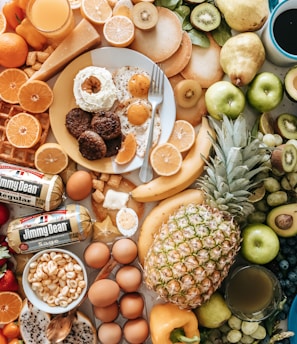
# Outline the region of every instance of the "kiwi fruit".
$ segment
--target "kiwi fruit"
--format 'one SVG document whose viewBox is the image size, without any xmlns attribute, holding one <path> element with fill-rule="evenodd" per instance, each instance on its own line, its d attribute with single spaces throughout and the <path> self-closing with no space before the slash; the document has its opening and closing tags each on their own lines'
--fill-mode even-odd
<svg viewBox="0 0 297 344">
<path fill-rule="evenodd" d="M 158 21 L 158 11 L 156 7 L 153 3 L 144 1 L 135 4 L 132 11 L 132 20 L 134 24 L 138 29 L 145 30 L 149 30 L 155 27 Z"/>
<path fill-rule="evenodd" d="M 259 122 L 259 129 L 264 135 L 267 134 L 274 134 L 274 122 L 272 117 L 270 113 L 269 112 L 265 112 L 261 114 Z"/>
<path fill-rule="evenodd" d="M 185 79 L 180 81 L 179 81 L 174 88 L 174 94 L 176 102 L 180 107 L 186 108 L 190 108 L 194 107 L 197 103 L 202 94 L 202 88 L 199 83 L 198 81 L 191 79 Z"/>
<path fill-rule="evenodd" d="M 285 76 L 284 81 L 285 92 L 287 96 L 291 101 L 296 102 L 297 102 L 297 66 L 294 66 L 288 70 Z"/>
<path fill-rule="evenodd" d="M 272 152 L 271 157 L 271 163 L 273 167 L 282 172 L 287 172 L 287 173 L 295 171 L 295 168 L 297 164 L 297 152 L 296 147 L 292 144 L 282 144 L 274 149 Z"/>
<path fill-rule="evenodd" d="M 190 21 L 193 26 L 197 29 L 207 32 L 211 31 L 219 27 L 219 26 L 221 22 L 221 16 L 220 12 L 215 5 L 211 4 L 213 3 L 204 2 L 204 3 L 199 4 L 194 7 L 190 15 Z"/>
<path fill-rule="evenodd" d="M 283 113 L 278 116 L 275 121 L 276 131 L 279 134 L 284 138 L 289 139 L 297 139 L 297 118 L 294 114 Z"/>
</svg>

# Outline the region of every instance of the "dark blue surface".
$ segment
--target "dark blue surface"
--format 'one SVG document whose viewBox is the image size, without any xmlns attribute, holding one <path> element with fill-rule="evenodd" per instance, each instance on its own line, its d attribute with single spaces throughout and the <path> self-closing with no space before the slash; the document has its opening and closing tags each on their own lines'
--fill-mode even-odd
<svg viewBox="0 0 297 344">
<path fill-rule="evenodd" d="M 290 343 L 293 344 L 297 344 L 297 296 L 295 296 L 295 297 L 290 308 L 288 319 L 288 329 L 289 331 L 293 331 L 296 334 L 292 337 L 290 337 Z"/>
</svg>

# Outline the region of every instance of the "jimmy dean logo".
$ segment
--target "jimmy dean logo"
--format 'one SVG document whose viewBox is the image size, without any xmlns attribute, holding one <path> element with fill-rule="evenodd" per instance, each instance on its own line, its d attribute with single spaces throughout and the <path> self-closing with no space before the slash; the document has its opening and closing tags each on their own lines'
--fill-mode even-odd
<svg viewBox="0 0 297 344">
<path fill-rule="evenodd" d="M 19 192 L 25 194 L 37 196 L 37 197 L 40 196 L 42 185 L 22 180 L 17 180 L 12 178 L 0 176 L 0 188 L 4 190 L 14 191 L 15 192 Z"/>
<path fill-rule="evenodd" d="M 21 241 L 26 241 L 47 237 L 58 234 L 67 232 L 71 232 L 71 229 L 70 224 L 68 220 L 64 221 L 63 221 L 55 223 L 49 223 L 45 225 L 41 225 L 41 226 L 27 228 L 21 231 L 20 236 Z"/>
</svg>

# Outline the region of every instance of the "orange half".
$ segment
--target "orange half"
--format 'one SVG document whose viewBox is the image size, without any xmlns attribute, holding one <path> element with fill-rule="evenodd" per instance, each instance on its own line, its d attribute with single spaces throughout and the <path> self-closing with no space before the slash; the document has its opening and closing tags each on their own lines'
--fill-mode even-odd
<svg viewBox="0 0 297 344">
<path fill-rule="evenodd" d="M 11 322 L 17 319 L 18 318 L 22 308 L 22 300 L 20 296 L 20 295 L 15 292 L 6 291 L 2 291 L 1 293 L 0 291 L 0 324 L 6 324 Z"/>
<path fill-rule="evenodd" d="M 23 108 L 23 109 L 32 113 L 43 113 L 49 108 L 53 101 L 54 96 L 52 90 L 49 85 L 45 82 L 40 80 L 29 80 L 19 88 L 18 97 L 19 103 Z"/>
<path fill-rule="evenodd" d="M 28 80 L 28 76 L 27 75 L 23 70 L 16 68 L 10 68 L 3 70 L 0 74 L 0 96 L 2 100 L 11 104 L 17 104 L 18 102 L 18 93 L 21 86 Z"/>
<path fill-rule="evenodd" d="M 161 176 L 170 176 L 176 174 L 180 169 L 182 165 L 182 156 L 178 149 L 174 145 L 170 143 L 164 143 L 154 147 L 151 153 L 150 158 L 151 163 L 152 167 L 157 174 Z"/>
<path fill-rule="evenodd" d="M 20 148 L 30 148 L 34 146 L 40 139 L 42 132 L 42 128 L 41 124 L 37 118 L 30 114 L 21 112 L 13 116 L 8 122 L 6 128 L 6 135 L 9 142 L 14 146 Z"/>
</svg>

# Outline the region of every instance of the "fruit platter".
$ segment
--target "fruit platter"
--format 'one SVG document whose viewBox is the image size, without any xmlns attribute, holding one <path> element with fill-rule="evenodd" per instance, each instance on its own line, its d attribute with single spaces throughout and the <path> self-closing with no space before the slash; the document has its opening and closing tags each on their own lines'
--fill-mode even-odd
<svg viewBox="0 0 297 344">
<path fill-rule="evenodd" d="M 233 0 L 0 0 L 0 344 L 74 343 L 115 344 L 158 344 L 183 343 L 208 344 L 235 343 L 244 344 L 297 343 L 297 217 L 297 93 L 296 89 L 297 59 L 295 45 L 289 41 L 290 34 L 267 38 L 267 27 L 275 25 L 272 18 L 286 14 L 296 31 L 297 1 Z M 285 63 L 267 53 L 276 46 Z"/>
</svg>

